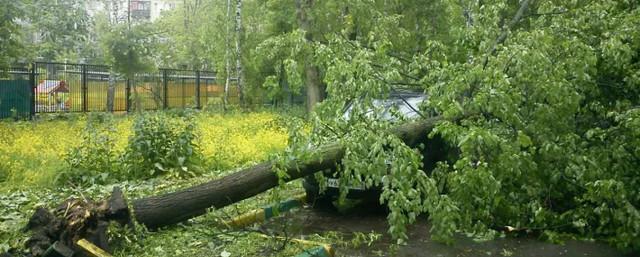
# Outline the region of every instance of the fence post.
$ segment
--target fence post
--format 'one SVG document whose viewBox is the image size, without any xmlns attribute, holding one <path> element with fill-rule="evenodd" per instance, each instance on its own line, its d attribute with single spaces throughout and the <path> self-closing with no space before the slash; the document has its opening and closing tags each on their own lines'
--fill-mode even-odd
<svg viewBox="0 0 640 257">
<path fill-rule="evenodd" d="M 82 96 L 82 110 L 83 112 L 87 112 L 88 108 L 88 101 L 87 90 L 88 92 L 87 83 L 87 68 L 86 64 L 82 64 L 81 67 L 82 67 L 81 78 L 82 88 L 81 92 Z"/>
<path fill-rule="evenodd" d="M 131 90 L 131 82 L 130 78 L 127 77 L 126 81 L 125 98 L 125 106 L 126 112 L 130 112 L 130 108 L 131 102 L 130 104 Z"/>
<path fill-rule="evenodd" d="M 200 92 L 200 71 L 198 70 L 196 70 L 196 89 L 195 93 L 196 99 L 196 109 L 201 109 Z"/>
<path fill-rule="evenodd" d="M 36 71 L 37 67 L 35 62 L 30 64 L 30 71 L 29 78 L 31 89 L 31 95 L 30 116 L 31 120 L 35 117 L 36 111 L 36 99 L 37 95 L 36 88 L 37 88 L 36 81 Z"/>
<path fill-rule="evenodd" d="M 162 69 L 163 87 L 163 109 L 167 109 L 168 107 L 168 98 L 167 100 L 168 92 L 168 86 L 167 75 L 167 71 L 166 69 Z"/>
</svg>

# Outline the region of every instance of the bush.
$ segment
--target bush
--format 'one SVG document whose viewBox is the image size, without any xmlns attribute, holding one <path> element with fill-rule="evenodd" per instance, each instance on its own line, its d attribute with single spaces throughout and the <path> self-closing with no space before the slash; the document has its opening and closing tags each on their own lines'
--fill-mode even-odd
<svg viewBox="0 0 640 257">
<path fill-rule="evenodd" d="M 56 183 L 61 183 L 70 182 L 76 184 L 86 184 L 103 183 L 116 177 L 117 173 L 117 154 L 115 150 L 115 137 L 116 131 L 114 127 L 113 117 L 110 114 L 99 113 L 89 115 L 84 129 L 82 133 L 82 142 L 78 146 L 71 148 L 65 160 L 68 167 L 56 175 Z"/>
<path fill-rule="evenodd" d="M 170 176 L 193 176 L 201 171 L 200 165 L 202 159 L 196 143 L 197 136 L 195 132 L 195 124 L 193 112 L 167 113 L 158 112 L 154 113 L 144 113 L 137 117 L 133 127 L 133 133 L 122 157 L 122 161 L 125 175 L 130 178 L 148 178 L 166 174 Z"/>
</svg>

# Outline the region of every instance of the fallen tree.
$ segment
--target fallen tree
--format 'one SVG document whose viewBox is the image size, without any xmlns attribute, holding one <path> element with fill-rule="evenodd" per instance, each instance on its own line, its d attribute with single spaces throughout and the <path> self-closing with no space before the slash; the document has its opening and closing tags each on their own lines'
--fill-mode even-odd
<svg viewBox="0 0 640 257">
<path fill-rule="evenodd" d="M 281 182 L 274 169 L 274 163 L 265 162 L 236 172 L 228 176 L 199 185 L 166 194 L 134 200 L 131 209 L 127 208 L 126 199 L 117 187 L 109 199 L 101 201 L 93 201 L 89 199 L 69 199 L 51 212 L 42 208 L 38 209 L 31 219 L 26 229 L 32 231 L 32 236 L 27 242 L 27 247 L 33 256 L 82 256 L 82 249 L 76 245 L 78 241 L 84 239 L 108 251 L 106 239 L 106 229 L 109 221 L 116 221 L 123 225 L 126 224 L 133 225 L 133 219 L 151 229 L 157 228 L 178 223 L 203 214 L 211 207 L 220 208 L 251 197 L 275 187 Z M 295 180 L 319 171 L 335 169 L 344 155 L 344 148 L 338 142 L 317 148 L 309 159 L 291 161 L 284 167 L 287 174 L 285 182 Z M 409 146 L 414 147 L 425 140 L 429 132 L 433 129 L 439 118 L 431 118 L 398 125 L 391 132 Z M 58 255 L 51 255 L 54 251 Z"/>
<path fill-rule="evenodd" d="M 248 168 L 244 169 L 226 177 L 196 186 L 167 194 L 140 199 L 133 201 L 133 210 L 136 221 L 150 228 L 155 228 L 173 224 L 204 214 L 207 208 L 213 207 L 220 208 L 251 197 L 277 186 L 280 180 L 272 169 L 273 163 L 265 162 Z M 285 181 L 291 181 L 323 170 L 334 169 L 341 159 L 344 153 L 343 147 L 337 143 L 319 147 L 310 160 L 298 161 L 292 161 L 285 167 L 288 175 Z M 415 147 L 418 143 L 423 141 L 439 119 L 432 118 L 399 125 L 393 129 L 393 133 L 410 146 Z"/>
</svg>

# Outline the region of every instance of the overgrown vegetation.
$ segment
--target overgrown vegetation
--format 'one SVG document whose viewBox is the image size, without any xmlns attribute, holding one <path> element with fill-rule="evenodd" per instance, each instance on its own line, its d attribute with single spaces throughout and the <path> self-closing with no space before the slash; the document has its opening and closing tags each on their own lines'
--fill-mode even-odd
<svg viewBox="0 0 640 257">
<path fill-rule="evenodd" d="M 202 158 L 199 147 L 196 143 L 197 139 L 195 123 L 195 118 L 190 112 L 181 117 L 167 115 L 160 112 L 161 113 L 143 114 L 138 117 L 133 126 L 133 133 L 122 158 L 123 168 L 126 173 L 126 177 L 141 178 L 146 178 L 159 175 L 182 176 L 192 176 L 202 172 L 201 167 Z"/>
<path fill-rule="evenodd" d="M 116 132 L 113 119 L 110 115 L 100 114 L 92 114 L 88 116 L 85 127 L 81 133 L 82 140 L 80 144 L 70 149 L 68 154 L 65 159 L 66 164 L 65 168 L 58 173 L 56 180 L 59 184 L 70 183 L 77 185 L 87 185 L 104 183 L 116 177 L 118 173 L 118 167 L 116 147 L 115 143 L 116 139 Z"/>
<path fill-rule="evenodd" d="M 188 176 L 206 171 L 227 170 L 266 159 L 286 146 L 287 134 L 284 118 L 277 114 L 267 112 L 218 114 L 212 113 L 195 113 L 187 112 L 149 113 L 120 117 L 109 114 L 67 115 L 49 120 L 46 116 L 41 120 L 33 122 L 22 121 L 14 122 L 0 121 L 0 164 L 4 187 L 20 187 L 32 185 L 50 185 L 53 181 L 62 186 L 83 186 L 166 175 L 177 177 Z"/>
<path fill-rule="evenodd" d="M 491 1 L 433 1 L 426 5 L 418 1 L 390 3 L 382 1 L 330 1 L 306 6 L 318 20 L 310 29 L 292 30 L 263 42 L 264 60 L 282 61 L 283 69 L 265 81 L 272 88 L 279 75 L 296 82 L 309 64 L 302 61 L 312 52 L 314 62 L 323 72 L 323 80 L 329 97 L 318 107 L 311 134 L 291 148 L 293 155 L 303 159 L 310 144 L 315 146 L 336 140 L 346 146 L 346 156 L 339 171 L 345 184 L 361 182 L 385 188 L 380 200 L 389 206 L 389 232 L 402 242 L 407 238 L 405 226 L 424 214 L 432 221 L 434 237 L 450 243 L 455 232 L 464 232 L 481 238 L 493 237 L 506 227 L 521 231 L 530 231 L 552 240 L 567 234 L 602 239 L 622 249 L 639 249 L 640 203 L 637 179 L 640 147 L 636 139 L 638 128 L 640 35 L 636 29 L 640 24 L 640 8 L 634 1 L 599 1 L 577 2 L 523 0 L 515 2 Z M 418 164 L 421 157 L 388 133 L 390 122 L 384 120 L 373 100 L 386 98 L 394 90 L 422 90 L 429 96 L 420 109 L 423 116 L 440 116 L 442 120 L 430 136 L 440 136 L 458 152 L 435 169 L 425 171 Z M 352 112 L 348 120 L 342 116 L 345 106 L 350 106 Z M 309 41 L 308 35 L 321 36 L 321 40 Z M 275 55 L 272 48 L 285 50 L 284 54 Z M 607 17 L 595 21 L 591 17 Z"/>
<path fill-rule="evenodd" d="M 640 203 L 638 184 L 639 145 L 637 141 L 639 93 L 638 77 L 640 41 L 640 8 L 632 1 L 547 2 L 526 0 L 517 2 L 485 1 L 435 1 L 426 9 L 416 7 L 418 2 L 384 4 L 380 1 L 341 4 L 345 20 L 341 30 L 323 34 L 327 42 L 311 42 L 318 63 L 322 67 L 329 97 L 319 108 L 310 141 L 315 144 L 338 139 L 348 148 L 341 172 L 346 182 L 363 181 L 372 185 L 383 185 L 385 191 L 380 200 L 387 203 L 391 211 L 389 216 L 390 232 L 402 241 L 407 237 L 404 228 L 423 212 L 428 214 L 436 238 L 449 242 L 456 230 L 482 237 L 496 235 L 495 230 L 507 227 L 538 232 L 548 239 L 565 233 L 576 234 L 580 237 L 603 239 L 622 249 L 639 249 Z M 438 115 L 443 119 L 430 136 L 441 136 L 449 145 L 458 148 L 457 157 L 443 162 L 433 171 L 421 171 L 416 154 L 385 132 L 390 125 L 378 116 L 373 100 L 385 97 L 400 86 L 425 91 L 429 98 L 422 106 L 423 115 Z M 429 21 L 403 13 L 407 9 L 428 11 L 436 20 Z M 338 113 L 349 103 L 354 113 L 346 120 Z M 385 160 L 391 160 L 391 171 L 387 170 Z M 280 46 L 290 39 L 282 36 Z M 439 32 L 428 38 L 430 30 Z M 591 17 L 607 17 L 596 21 Z"/>
<path fill-rule="evenodd" d="M 188 177 L 202 173 L 204 167 L 202 152 L 198 145 L 197 127 L 195 114 L 187 112 L 181 116 L 159 112 L 155 113 L 146 113 L 138 115 L 133 123 L 132 132 L 123 151 L 119 153 L 116 149 L 115 141 L 118 136 L 114 127 L 114 122 L 111 115 L 99 114 L 90 114 L 86 122 L 86 126 L 82 132 L 82 140 L 80 144 L 70 150 L 65 160 L 67 165 L 64 170 L 60 171 L 56 180 L 62 183 L 70 183 L 87 185 L 133 179 L 144 179 L 164 175 L 175 177 Z"/>
</svg>

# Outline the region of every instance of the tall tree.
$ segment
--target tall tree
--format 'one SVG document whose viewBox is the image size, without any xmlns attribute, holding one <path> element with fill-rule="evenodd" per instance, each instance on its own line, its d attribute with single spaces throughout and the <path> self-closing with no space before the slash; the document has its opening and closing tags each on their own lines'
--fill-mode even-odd
<svg viewBox="0 0 640 257">
<path fill-rule="evenodd" d="M 236 49 L 236 79 L 238 90 L 240 106 L 245 104 L 243 79 L 244 75 L 242 61 L 242 46 L 243 38 L 242 11 L 242 0 L 236 0 L 236 10 L 235 23 L 236 39 L 235 43 Z"/>
<path fill-rule="evenodd" d="M 113 112 L 114 110 L 115 89 L 116 85 L 116 75 L 115 70 L 113 65 L 111 65 L 109 71 L 109 77 L 107 95 L 107 107 L 106 105 L 108 111 Z M 119 11 L 118 13 L 120 1 L 116 0 L 107 0 L 103 3 L 107 6 L 108 25 L 111 27 L 116 27 L 119 21 L 118 19 Z"/>
<path fill-rule="evenodd" d="M 154 69 L 153 61 L 151 60 L 150 53 L 154 47 L 155 41 L 154 37 L 155 33 L 154 28 L 148 25 L 140 24 L 129 28 L 127 24 L 116 24 L 110 31 L 103 40 L 104 46 L 108 54 L 108 59 L 114 70 L 120 74 L 125 75 L 126 79 L 133 81 L 135 78 L 135 74 L 147 71 Z M 141 101 L 138 95 L 138 90 L 133 82 L 134 87 L 132 96 L 135 110 L 142 111 Z M 162 106 L 161 101 L 160 89 L 153 87 L 151 91 L 157 106 Z"/>
<path fill-rule="evenodd" d="M 316 105 L 323 100 L 323 91 L 320 84 L 319 69 L 314 64 L 313 55 L 306 55 L 304 60 L 305 80 L 307 95 L 307 112 L 312 113 Z M 297 18 L 300 28 L 304 34 L 304 37 L 310 45 L 314 39 L 312 30 L 313 22 L 313 18 L 310 14 L 314 4 L 314 0 L 296 0 L 296 6 Z"/>
<path fill-rule="evenodd" d="M 92 19 L 87 12 L 85 2 L 80 0 L 60 0 L 56 1 L 40 0 L 34 0 L 26 6 L 26 18 L 23 24 L 23 28 L 28 36 L 27 46 L 30 54 L 30 59 L 41 58 L 48 61 L 76 61 L 85 60 L 88 54 L 86 51 L 91 48 L 88 42 L 89 32 L 92 25 Z"/>
<path fill-rule="evenodd" d="M 225 62 L 225 83 L 223 91 L 223 108 L 226 110 L 228 106 L 229 102 L 228 103 L 229 89 L 230 79 L 231 73 L 230 54 L 230 50 L 231 46 L 230 41 L 231 36 L 230 33 L 230 27 L 229 23 L 231 14 L 231 0 L 227 0 L 226 5 L 227 11 L 226 9 L 225 24 Z"/>
<path fill-rule="evenodd" d="M 23 14 L 18 1 L 2 1 L 0 4 L 0 18 L 1 16 L 0 25 L 0 78 L 7 74 L 1 74 L 13 63 L 20 57 L 21 49 L 22 49 L 20 27 L 16 22 Z"/>
</svg>

